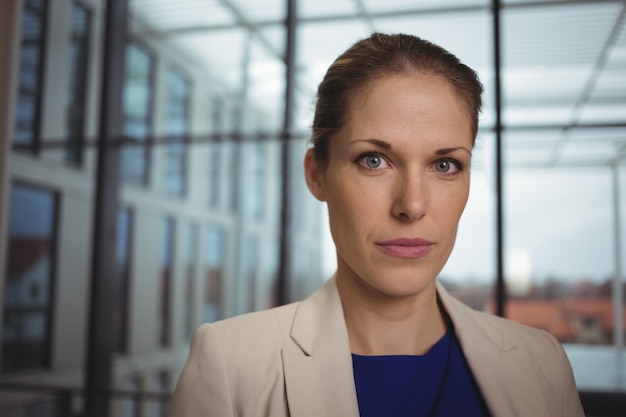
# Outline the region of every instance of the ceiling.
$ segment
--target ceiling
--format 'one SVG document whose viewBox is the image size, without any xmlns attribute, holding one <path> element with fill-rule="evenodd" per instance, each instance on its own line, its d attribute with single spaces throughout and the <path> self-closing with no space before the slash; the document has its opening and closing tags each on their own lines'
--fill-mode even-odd
<svg viewBox="0 0 626 417">
<path fill-rule="evenodd" d="M 502 121 L 506 146 L 505 158 L 508 166 L 549 165 L 604 165 L 625 162 L 626 154 L 626 1 L 557 1 L 509 0 L 502 2 L 501 20 L 501 38 Z M 481 135 L 490 136 L 497 117 L 494 102 L 494 35 L 491 2 L 484 0 L 299 0 L 296 5 L 296 79 L 295 130 L 305 133 L 310 123 L 316 88 L 331 61 L 356 40 L 374 31 L 412 33 L 444 46 L 477 71 L 485 85 L 485 105 L 481 121 Z M 268 129 L 280 129 L 284 102 L 284 89 L 287 0 L 129 0 L 132 17 L 160 38 L 221 77 L 226 89 L 259 104 Z"/>
</svg>

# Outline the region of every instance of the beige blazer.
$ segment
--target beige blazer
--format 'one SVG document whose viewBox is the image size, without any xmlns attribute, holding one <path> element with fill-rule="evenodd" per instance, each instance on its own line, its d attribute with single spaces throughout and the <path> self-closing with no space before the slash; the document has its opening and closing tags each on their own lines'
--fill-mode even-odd
<svg viewBox="0 0 626 417">
<path fill-rule="evenodd" d="M 178 382 L 170 406 L 169 417 L 283 417 L 359 417 L 348 335 L 334 277 L 306 300 L 264 311 L 244 315 L 200 327 L 193 336 L 189 356 Z M 493 416 L 564 417 L 584 416 L 569 362 L 560 344 L 547 333 L 471 309 L 452 297 L 438 284 L 438 295 L 453 324 L 462 349 Z"/>
</svg>

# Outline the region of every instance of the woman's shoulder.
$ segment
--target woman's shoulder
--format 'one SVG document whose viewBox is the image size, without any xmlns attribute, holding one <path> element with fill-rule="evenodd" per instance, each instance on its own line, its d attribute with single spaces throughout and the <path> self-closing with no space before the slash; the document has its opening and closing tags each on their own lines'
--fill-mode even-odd
<svg viewBox="0 0 626 417">
<path fill-rule="evenodd" d="M 214 322 L 202 324 L 193 335 L 187 361 L 178 383 L 173 401 L 174 415 L 260 415 L 259 404 L 269 413 L 264 415 L 285 415 L 284 380 L 281 355 L 289 334 L 287 323 L 292 320 L 295 304 L 241 315 Z"/>
<path fill-rule="evenodd" d="M 196 332 L 195 338 L 219 338 L 224 346 L 230 348 L 244 345 L 248 350 L 251 346 L 259 346 L 263 344 L 283 344 L 285 338 L 288 334 L 298 302 L 290 304 L 243 314 L 201 325 Z"/>
</svg>

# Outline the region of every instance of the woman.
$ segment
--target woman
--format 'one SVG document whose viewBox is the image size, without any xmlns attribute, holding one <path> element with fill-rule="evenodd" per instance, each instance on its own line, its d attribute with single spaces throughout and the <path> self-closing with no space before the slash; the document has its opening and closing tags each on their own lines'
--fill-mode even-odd
<svg viewBox="0 0 626 417">
<path fill-rule="evenodd" d="M 477 130 L 482 88 L 474 72 L 442 48 L 413 36 L 374 34 L 351 47 L 333 63 L 319 87 L 311 147 L 304 160 L 307 185 L 316 198 L 327 203 L 331 230 L 337 253 L 337 272 L 322 288 L 302 302 L 201 326 L 193 338 L 189 356 L 171 402 L 170 417 L 215 416 L 343 416 L 583 416 L 582 410 L 568 359 L 559 343 L 547 333 L 471 309 L 449 296 L 436 279 L 453 249 L 457 227 L 469 193 L 471 155 Z"/>
</svg>

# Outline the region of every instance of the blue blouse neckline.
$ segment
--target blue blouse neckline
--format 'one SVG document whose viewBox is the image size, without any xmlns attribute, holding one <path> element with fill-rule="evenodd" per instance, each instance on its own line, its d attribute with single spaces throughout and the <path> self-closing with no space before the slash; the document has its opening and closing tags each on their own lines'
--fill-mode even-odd
<svg viewBox="0 0 626 417">
<path fill-rule="evenodd" d="M 355 384 L 361 417 L 393 417 L 444 416 L 461 415 L 469 417 L 482 417 L 490 415 L 480 391 L 466 362 L 452 327 L 442 338 L 423 355 L 377 355 L 373 356 L 352 354 Z"/>
</svg>

